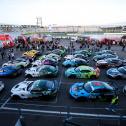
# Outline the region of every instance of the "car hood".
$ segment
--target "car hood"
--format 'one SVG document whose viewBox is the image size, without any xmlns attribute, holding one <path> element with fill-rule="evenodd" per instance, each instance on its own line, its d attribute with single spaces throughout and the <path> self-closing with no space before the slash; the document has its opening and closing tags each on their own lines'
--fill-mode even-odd
<svg viewBox="0 0 126 126">
<path fill-rule="evenodd" d="M 11 92 L 15 92 L 16 90 L 16 92 L 19 91 L 25 91 L 27 89 L 28 85 L 32 83 L 34 81 L 25 81 L 21 82 L 13 87 L 11 90 Z"/>
<path fill-rule="evenodd" d="M 37 71 L 35 70 L 39 67 L 32 67 L 26 70 L 27 71 Z"/>
<path fill-rule="evenodd" d="M 108 69 L 107 73 L 109 74 L 116 75 L 120 74 L 120 73 L 117 68 L 112 68 Z"/>
<path fill-rule="evenodd" d="M 103 64 L 107 63 L 107 61 L 103 60 L 98 60 L 97 63 L 100 64 L 98 63 Z"/>
</svg>

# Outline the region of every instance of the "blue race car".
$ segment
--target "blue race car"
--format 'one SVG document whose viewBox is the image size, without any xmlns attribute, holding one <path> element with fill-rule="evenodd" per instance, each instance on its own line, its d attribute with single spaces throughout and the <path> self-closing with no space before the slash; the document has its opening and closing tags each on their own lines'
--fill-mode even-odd
<svg viewBox="0 0 126 126">
<path fill-rule="evenodd" d="M 88 65 L 86 60 L 79 58 L 75 58 L 73 59 L 67 60 L 63 62 L 63 66 L 68 67 L 74 67 L 82 65 Z"/>
<path fill-rule="evenodd" d="M 20 74 L 21 74 L 21 69 L 19 67 L 11 66 L 4 66 L 6 67 L 1 67 L 0 70 L 0 77 L 5 77 L 12 76 L 16 76 Z"/>
<path fill-rule="evenodd" d="M 74 83 L 71 87 L 69 91 L 70 95 L 75 99 L 81 99 L 79 98 L 90 99 L 103 98 L 107 100 L 110 100 L 115 94 L 116 88 L 108 83 L 107 82 L 97 81 L 89 81 L 86 83 L 82 82 Z"/>
<path fill-rule="evenodd" d="M 111 78 L 115 78 L 126 79 L 126 66 L 122 66 L 124 67 L 115 68 L 111 68 L 107 70 L 107 76 Z"/>
</svg>

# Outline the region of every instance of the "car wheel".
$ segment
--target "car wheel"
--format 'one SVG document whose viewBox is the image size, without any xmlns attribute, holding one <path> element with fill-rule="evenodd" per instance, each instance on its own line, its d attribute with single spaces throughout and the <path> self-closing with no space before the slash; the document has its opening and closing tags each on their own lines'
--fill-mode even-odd
<svg viewBox="0 0 126 126">
<path fill-rule="evenodd" d="M 12 74 L 14 75 L 12 76 L 17 76 L 19 74 L 16 72 Z"/>
<path fill-rule="evenodd" d="M 69 78 L 76 78 L 76 75 L 70 75 Z"/>
<path fill-rule="evenodd" d="M 24 66 L 22 65 L 19 66 L 22 68 L 24 68 Z"/>
<path fill-rule="evenodd" d="M 67 67 L 67 68 L 72 66 L 70 64 L 65 66 Z"/>
<path fill-rule="evenodd" d="M 96 79 L 96 77 L 97 76 L 93 75 L 89 77 L 92 79 Z"/>
<path fill-rule="evenodd" d="M 33 77 L 29 74 L 27 75 L 25 76 L 29 78 Z"/>
<path fill-rule="evenodd" d="M 87 99 L 87 98 L 80 96 L 82 97 L 78 97 L 77 99 L 74 100 L 79 101 L 86 101 Z"/>
<path fill-rule="evenodd" d="M 15 100 L 20 99 L 20 97 L 18 95 L 14 95 L 11 97 Z"/>
</svg>

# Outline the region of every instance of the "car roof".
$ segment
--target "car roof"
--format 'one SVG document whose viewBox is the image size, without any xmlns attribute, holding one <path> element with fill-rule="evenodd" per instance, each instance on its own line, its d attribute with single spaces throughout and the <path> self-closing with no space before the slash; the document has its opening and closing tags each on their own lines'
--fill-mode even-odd
<svg viewBox="0 0 126 126">
<path fill-rule="evenodd" d="M 111 89 L 109 88 L 113 89 L 112 88 L 107 82 L 97 81 L 90 81 L 86 83 L 89 83 L 92 89 L 92 91 L 98 89 Z"/>
<path fill-rule="evenodd" d="M 81 70 L 94 70 L 94 68 L 93 67 L 85 66 L 80 66 L 76 68 L 79 68 Z"/>
</svg>

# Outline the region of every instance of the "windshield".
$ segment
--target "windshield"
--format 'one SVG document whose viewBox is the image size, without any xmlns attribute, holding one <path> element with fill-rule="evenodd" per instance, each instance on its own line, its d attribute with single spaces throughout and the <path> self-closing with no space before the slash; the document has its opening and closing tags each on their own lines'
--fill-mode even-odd
<svg viewBox="0 0 126 126">
<path fill-rule="evenodd" d="M 119 70 L 118 71 L 121 73 L 126 74 L 126 69 L 122 67 L 121 67 L 117 69 Z"/>
<path fill-rule="evenodd" d="M 33 83 L 32 81 L 28 86 L 27 89 L 29 91 L 30 91 Z"/>
<path fill-rule="evenodd" d="M 84 88 L 89 94 L 92 90 L 92 89 L 90 85 L 90 83 L 86 83 L 85 85 L 84 83 Z"/>
</svg>

